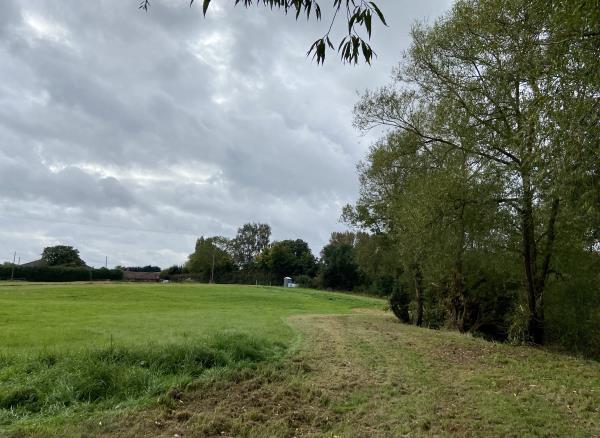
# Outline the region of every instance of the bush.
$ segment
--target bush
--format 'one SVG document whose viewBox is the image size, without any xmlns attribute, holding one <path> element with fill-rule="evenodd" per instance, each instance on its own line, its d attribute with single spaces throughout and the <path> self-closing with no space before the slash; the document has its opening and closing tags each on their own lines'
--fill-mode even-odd
<svg viewBox="0 0 600 438">
<path fill-rule="evenodd" d="M 390 309 L 398 319 L 405 323 L 410 322 L 409 309 L 410 297 L 408 293 L 406 288 L 399 284 L 399 287 L 395 288 L 389 297 L 389 303 Z"/>
<path fill-rule="evenodd" d="M 267 272 L 247 270 L 240 270 L 231 272 L 215 273 L 214 282 L 218 284 L 244 284 L 253 285 L 255 284 L 280 286 L 280 283 L 273 274 Z M 208 283 L 210 280 L 210 273 L 190 273 L 170 274 L 166 273 L 161 275 L 161 279 L 166 279 L 170 281 L 177 282 L 191 281 L 203 283 Z"/>
<path fill-rule="evenodd" d="M 600 336 L 597 331 L 600 324 L 600 269 L 600 255 L 592 254 L 585 256 L 578 254 L 574 254 L 569 257 L 564 257 L 561 261 L 560 268 L 569 273 L 550 282 L 545 297 L 545 312 L 546 342 L 559 345 L 571 351 L 595 358 L 600 360 Z"/>
<path fill-rule="evenodd" d="M 294 282 L 300 285 L 300 287 L 307 288 L 316 288 L 316 284 L 315 280 L 311 277 L 307 275 L 300 275 L 295 278 L 294 277 Z"/>
</svg>

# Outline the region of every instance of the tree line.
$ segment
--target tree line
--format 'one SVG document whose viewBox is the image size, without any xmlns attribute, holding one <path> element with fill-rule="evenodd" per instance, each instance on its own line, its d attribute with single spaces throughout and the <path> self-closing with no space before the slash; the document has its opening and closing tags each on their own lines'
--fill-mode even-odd
<svg viewBox="0 0 600 438">
<path fill-rule="evenodd" d="M 359 291 L 386 296 L 393 291 L 394 276 L 389 273 L 394 263 L 393 258 L 385 251 L 380 251 L 375 247 L 385 245 L 381 236 L 360 232 L 332 232 L 329 243 L 323 248 L 318 257 L 313 254 L 308 243 L 301 239 L 289 239 L 271 242 L 271 229 L 268 224 L 254 223 L 246 223 L 238 229 L 235 237 L 229 238 L 221 236 L 201 237 L 197 239 L 194 251 L 185 264 L 172 266 L 162 271 L 160 276 L 164 279 L 177 280 L 192 280 L 204 282 L 282 285 L 284 277 L 292 277 L 295 282 L 304 287 L 309 287 L 334 290 Z"/>
<path fill-rule="evenodd" d="M 395 279 L 390 305 L 402 321 L 433 327 L 447 326 L 500 339 L 510 339 L 538 343 L 556 343 L 600 354 L 600 340 L 594 329 L 600 321 L 600 77 L 600 8 L 597 2 L 576 1 L 472 0 L 457 2 L 447 14 L 432 25 L 416 24 L 412 30 L 412 45 L 387 86 L 366 92 L 355 107 L 355 125 L 362 130 L 384 127 L 386 132 L 359 166 L 361 189 L 359 201 L 343 210 L 344 221 L 385 241 L 397 262 L 388 272 Z"/>
<path fill-rule="evenodd" d="M 304 276 L 313 274 L 316 266 L 316 261 L 307 243 L 300 239 L 270 242 L 271 230 L 269 224 L 257 223 L 248 223 L 239 227 L 235 237 L 229 238 L 221 236 L 201 237 L 197 239 L 194 251 L 183 266 L 173 266 L 161 272 L 161 278 L 176 280 L 181 279 L 190 279 L 207 282 L 230 283 L 241 283 L 280 284 L 285 276 Z"/>
</svg>

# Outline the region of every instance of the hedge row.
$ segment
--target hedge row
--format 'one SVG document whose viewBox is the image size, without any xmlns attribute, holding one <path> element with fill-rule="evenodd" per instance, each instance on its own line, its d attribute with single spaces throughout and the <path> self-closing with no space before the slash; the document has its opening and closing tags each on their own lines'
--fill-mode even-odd
<svg viewBox="0 0 600 438">
<path fill-rule="evenodd" d="M 214 276 L 214 282 L 218 284 L 248 284 L 271 285 L 280 286 L 283 280 L 280 281 L 275 275 L 269 273 L 249 271 L 234 271 L 232 272 L 216 272 Z M 163 273 L 160 278 L 175 282 L 189 281 L 189 280 L 197 282 L 206 283 L 210 282 L 210 273 L 194 273 L 172 274 Z"/>
<path fill-rule="evenodd" d="M 60 282 L 100 280 L 122 280 L 123 276 L 123 271 L 115 269 L 110 270 L 105 268 L 97 269 L 78 268 L 56 267 L 28 267 L 14 266 L 14 276 L 12 266 L 0 266 L 0 280 L 9 280 L 13 278 L 17 280 L 47 282 Z"/>
</svg>

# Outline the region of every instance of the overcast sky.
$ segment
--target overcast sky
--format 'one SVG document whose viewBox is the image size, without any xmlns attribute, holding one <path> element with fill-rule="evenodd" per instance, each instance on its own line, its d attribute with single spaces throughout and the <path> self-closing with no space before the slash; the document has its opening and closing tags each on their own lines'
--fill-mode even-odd
<svg viewBox="0 0 600 438">
<path fill-rule="evenodd" d="M 332 52 L 322 68 L 304 56 L 311 43 L 324 33 L 327 22 L 309 23 L 263 9 L 233 8 L 233 0 L 214 0 L 206 19 L 202 18 L 200 4 L 190 9 L 188 0 L 154 0 L 147 14 L 137 9 L 138 0 L 59 1 L 3 0 L 0 15 L 0 262 L 12 259 L 14 250 L 24 263 L 38 258 L 44 246 L 59 244 L 74 245 L 88 264 L 102 266 L 107 255 L 111 266 L 157 264 L 163 267 L 184 262 L 199 235 L 233 236 L 238 226 L 246 222 L 270 223 L 274 239 L 303 238 L 317 255 L 332 231 L 345 229 L 339 221 L 341 207 L 358 196 L 356 165 L 375 138 L 362 136 L 352 126 L 352 108 L 360 91 L 385 84 L 408 45 L 409 28 L 416 19 L 431 22 L 448 8 L 451 0 L 378 0 L 390 27 L 375 26 L 372 44 L 378 55 L 373 66 L 343 66 Z M 321 0 L 325 17 L 330 0 Z"/>
</svg>

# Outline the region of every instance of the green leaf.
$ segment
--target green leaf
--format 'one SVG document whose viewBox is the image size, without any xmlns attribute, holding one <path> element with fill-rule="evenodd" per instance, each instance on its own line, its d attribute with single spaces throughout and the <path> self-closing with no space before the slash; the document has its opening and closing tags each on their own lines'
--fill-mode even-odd
<svg viewBox="0 0 600 438">
<path fill-rule="evenodd" d="M 348 32 L 350 33 L 352 32 L 352 28 L 354 24 L 354 23 L 359 17 L 359 12 L 357 12 L 353 14 L 348 22 Z"/>
<path fill-rule="evenodd" d="M 361 40 L 362 52 L 366 62 L 370 65 L 371 64 L 372 52 L 373 54 L 372 50 L 368 44 Z"/>
<path fill-rule="evenodd" d="M 372 7 L 373 10 L 375 11 L 379 18 L 382 23 L 387 26 L 387 24 L 385 18 L 383 14 L 379 8 L 373 1 L 369 2 Z"/>
<path fill-rule="evenodd" d="M 204 0 L 203 5 L 203 15 L 205 16 L 211 0 Z M 192 1 L 193 3 L 193 0 Z"/>
<path fill-rule="evenodd" d="M 329 37 L 327 35 L 326 40 L 327 44 L 330 48 L 331 49 L 332 49 L 333 51 L 334 47 Z"/>
</svg>

